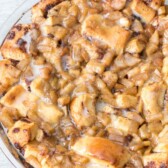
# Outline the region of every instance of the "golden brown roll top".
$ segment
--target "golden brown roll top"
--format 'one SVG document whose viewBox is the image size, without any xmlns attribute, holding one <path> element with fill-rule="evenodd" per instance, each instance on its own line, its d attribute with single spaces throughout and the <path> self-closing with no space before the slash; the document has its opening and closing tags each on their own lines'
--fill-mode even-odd
<svg viewBox="0 0 168 168">
<path fill-rule="evenodd" d="M 95 14 L 95 15 L 88 16 L 85 20 L 82 25 L 82 34 L 93 38 L 104 43 L 110 47 L 117 55 L 123 54 L 123 53 L 126 43 L 128 40 L 130 36 L 130 32 L 126 30 L 120 26 L 119 25 L 109 26 L 105 23 L 107 21 L 100 15 Z M 114 45 L 111 45 L 112 44 Z"/>
<path fill-rule="evenodd" d="M 28 41 L 25 37 L 30 31 L 31 26 L 26 24 L 19 24 L 15 26 L 14 26 L 8 34 L 3 44 L 0 49 L 1 52 L 3 57 L 6 59 L 11 59 L 19 61 L 30 58 L 28 45 Z"/>
<path fill-rule="evenodd" d="M 32 94 L 23 88 L 23 86 L 19 85 L 15 85 L 17 86 L 12 87 L 3 98 L 2 98 L 0 102 L 4 105 L 4 106 L 12 108 L 16 108 L 20 114 L 20 115 L 24 117 L 26 116 L 28 111 L 31 109 L 36 109 L 36 108 L 38 97 Z"/>
<path fill-rule="evenodd" d="M 146 23 L 150 23 L 154 17 L 155 15 L 155 10 L 150 7 L 143 2 L 144 1 L 138 0 L 133 0 L 131 4 L 131 8 L 134 14 L 138 16 Z"/>
<path fill-rule="evenodd" d="M 19 80 L 19 77 L 21 73 L 21 71 L 14 66 L 10 60 L 4 59 L 5 60 L 1 60 L 0 63 L 0 75 L 1 73 L 0 78 L 0 95 L 1 95 L 15 83 Z"/>
<path fill-rule="evenodd" d="M 91 126 L 95 121 L 96 115 L 95 110 L 95 106 L 94 108 L 95 103 L 94 96 L 90 95 L 91 94 L 87 94 L 85 95 L 81 95 L 73 100 L 70 106 L 71 114 L 72 118 L 77 126 L 79 128 Z"/>
<path fill-rule="evenodd" d="M 114 143 L 111 141 L 104 138 L 94 137 L 83 137 L 85 138 L 80 138 L 72 147 L 73 150 L 77 153 L 90 159 L 90 162 L 95 162 L 93 163 L 97 164 L 102 167 L 108 167 L 115 168 L 115 167 L 119 168 L 123 166 L 129 160 L 130 156 L 129 152 L 123 147 L 119 145 Z M 91 167 L 93 166 L 88 166 Z"/>
<path fill-rule="evenodd" d="M 33 6 L 32 11 L 32 21 L 35 23 L 40 23 L 45 20 L 43 19 L 46 18 L 48 14 L 48 11 L 56 5 L 60 3 L 62 0 L 41 0 L 40 2 Z"/>
<path fill-rule="evenodd" d="M 164 97 L 166 89 L 166 86 L 162 83 L 156 83 L 154 84 L 148 85 L 144 87 L 143 87 L 141 95 L 143 103 L 144 103 L 144 112 L 147 122 L 150 122 L 156 120 L 161 120 L 162 118 L 162 113 L 161 113 L 163 108 L 164 102 Z"/>
<path fill-rule="evenodd" d="M 19 120 L 19 122 L 18 120 L 10 130 L 9 128 L 8 136 L 13 144 L 15 145 L 15 147 L 19 149 L 20 148 L 27 144 L 29 142 L 33 140 L 36 136 L 38 127 L 37 128 L 37 124 L 35 124 L 35 123 L 28 120 L 22 121 L 23 120 Z"/>
</svg>

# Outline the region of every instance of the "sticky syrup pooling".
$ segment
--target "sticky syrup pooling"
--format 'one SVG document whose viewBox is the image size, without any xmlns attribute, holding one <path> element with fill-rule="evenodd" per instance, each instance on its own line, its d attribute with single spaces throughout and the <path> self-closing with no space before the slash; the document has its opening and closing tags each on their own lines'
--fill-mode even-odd
<svg viewBox="0 0 168 168">
<path fill-rule="evenodd" d="M 1 48 L 3 58 L 0 62 L 0 92 L 1 96 L 0 103 L 0 120 L 7 130 L 8 138 L 22 154 L 26 161 L 32 166 L 36 168 L 94 168 L 98 167 L 105 168 L 135 168 L 168 167 L 168 125 L 168 110 L 167 87 L 168 61 L 167 57 L 168 51 L 167 29 L 168 25 L 167 9 L 162 0 L 130 0 L 73 0 L 69 1 L 53 0 L 43 0 L 32 8 L 32 24 L 26 25 L 17 25 L 12 28 Z"/>
</svg>

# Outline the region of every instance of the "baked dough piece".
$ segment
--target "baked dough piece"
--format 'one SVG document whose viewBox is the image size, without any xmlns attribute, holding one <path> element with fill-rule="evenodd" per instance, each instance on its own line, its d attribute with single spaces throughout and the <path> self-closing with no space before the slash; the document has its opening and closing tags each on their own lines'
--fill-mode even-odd
<svg viewBox="0 0 168 168">
<path fill-rule="evenodd" d="M 17 147 L 22 147 L 28 143 L 28 142 L 33 140 L 36 136 L 37 132 L 37 125 L 35 123 L 27 121 L 25 121 L 27 122 L 23 121 L 20 120 L 16 122 L 12 128 L 11 127 L 8 133 L 8 136 L 13 144 Z"/>
<path fill-rule="evenodd" d="M 37 113 L 40 118 L 44 120 L 43 121 L 47 122 L 51 124 L 58 124 L 59 119 L 63 116 L 63 113 L 55 104 L 51 104 L 45 103 L 41 101 L 41 103 L 40 101 L 38 105 L 38 109 Z"/>
<path fill-rule="evenodd" d="M 161 5 L 163 2 L 162 0 L 153 0 L 148 2 L 149 6 L 155 10 L 158 10 Z"/>
<path fill-rule="evenodd" d="M 63 0 L 41 0 L 41 1 L 34 6 L 33 5 L 32 12 L 32 21 L 35 23 L 41 23 L 43 20 L 44 22 L 46 17 L 47 19 L 48 12 L 49 10 L 62 1 Z"/>
<path fill-rule="evenodd" d="M 138 101 L 137 97 L 129 95 L 123 94 L 118 94 L 116 97 L 116 107 L 119 108 L 132 108 L 136 107 Z"/>
<path fill-rule="evenodd" d="M 167 162 L 168 142 L 167 137 L 167 113 L 168 95 L 167 91 L 168 61 L 167 57 L 168 31 L 164 31 L 168 25 L 165 6 L 161 0 L 71 0 L 41 0 L 32 10 L 32 23 L 29 27 L 25 25 L 15 26 L 10 32 L 2 48 L 3 57 L 10 60 L 0 61 L 0 82 L 4 86 L 9 86 L 0 101 L 0 120 L 9 131 L 7 135 L 17 148 L 24 148 L 24 157 L 26 161 L 36 168 L 117 168 L 168 167 Z M 26 49 L 24 40 L 26 39 L 24 31 L 28 31 L 31 26 L 32 39 L 31 48 L 32 56 L 29 60 L 30 54 Z M 21 85 L 13 86 L 20 78 Z M 24 116 L 28 122 L 23 123 L 24 119 L 18 120 Z M 15 68 L 15 64 L 23 74 Z M 157 151 L 162 154 L 152 154 Z M 141 163 L 144 158 L 144 165 Z"/>
<path fill-rule="evenodd" d="M 109 128 L 110 126 L 121 131 L 123 134 L 124 135 L 132 134 L 133 133 L 137 133 L 138 131 L 139 123 L 135 121 L 121 116 L 111 115 L 111 121 L 112 121 L 110 125 L 109 124 Z"/>
<path fill-rule="evenodd" d="M 91 43 L 83 38 L 79 38 L 81 39 L 76 40 L 74 44 L 76 45 L 76 44 L 81 46 L 81 47 L 85 49 L 85 50 L 88 54 L 90 57 L 90 59 L 97 59 L 99 56 L 99 54 L 96 46 L 95 46 Z"/>
<path fill-rule="evenodd" d="M 141 97 L 143 101 L 145 110 L 144 113 L 146 120 L 149 122 L 156 120 L 158 120 L 162 119 L 162 111 L 164 100 L 164 95 L 166 90 L 166 86 L 162 83 L 153 83 L 155 84 L 148 85 L 144 87 L 143 87 L 141 95 Z"/>
<path fill-rule="evenodd" d="M 163 61 L 163 64 L 162 71 L 165 83 L 168 84 L 168 57 L 165 57 Z"/>
<path fill-rule="evenodd" d="M 166 30 L 168 27 L 168 16 L 167 15 L 162 17 L 157 17 L 153 22 L 153 26 L 156 26 L 158 31 L 161 31 L 159 32 Z"/>
<path fill-rule="evenodd" d="M 26 34 L 27 34 L 30 29 L 30 25 L 23 25 L 19 24 L 19 25 L 14 26 L 8 34 L 6 39 L 3 45 L 2 46 L 0 51 L 1 51 L 3 57 L 9 59 L 17 60 L 20 61 L 24 59 L 29 59 L 29 55 L 27 50 L 26 48 L 27 42 L 23 39 Z"/>
<path fill-rule="evenodd" d="M 91 126 L 94 122 L 96 117 L 95 105 L 94 105 L 95 103 L 94 96 L 89 94 L 84 94 L 82 95 L 81 95 L 75 98 L 74 99 L 71 104 L 70 107 L 71 115 L 76 124 L 78 128 Z"/>
<path fill-rule="evenodd" d="M 166 168 L 168 165 L 168 154 L 166 153 L 152 153 L 154 154 L 147 155 L 143 157 L 143 161 L 144 165 L 145 168 L 162 168 L 162 167 Z"/>
<path fill-rule="evenodd" d="M 28 163 L 30 163 L 33 167 L 38 168 L 74 168 L 83 167 L 78 165 L 80 161 L 79 160 L 84 157 L 78 156 L 77 155 L 73 152 L 68 156 L 66 155 L 67 151 L 65 148 L 60 145 L 57 145 L 57 141 L 51 138 L 44 138 L 42 142 L 40 142 L 34 141 L 26 145 L 24 149 L 24 157 Z M 76 161 L 77 163 L 78 164 L 74 164 L 70 162 L 71 158 L 76 157 L 77 156 L 78 160 Z M 69 156 L 72 155 L 72 157 Z"/>
<path fill-rule="evenodd" d="M 34 95 L 27 91 L 20 85 L 15 85 L 17 86 L 12 87 L 0 101 L 4 106 L 15 108 L 18 110 L 21 116 L 26 117 L 28 111 L 36 108 L 38 98 Z"/>
<path fill-rule="evenodd" d="M 55 103 L 56 101 L 57 94 L 55 90 L 51 87 L 50 83 L 45 79 L 40 77 L 35 78 L 33 81 L 32 81 L 30 85 L 31 91 L 33 94 L 45 101 L 49 103 Z M 53 96 L 54 95 L 52 98 L 51 94 L 51 92 Z M 55 101 L 54 99 L 55 97 Z"/>
<path fill-rule="evenodd" d="M 119 26 L 120 25 L 109 26 L 105 23 L 105 19 L 101 15 L 95 14 L 96 15 L 91 15 L 86 18 L 82 25 L 82 34 L 100 41 L 104 43 L 109 46 L 112 50 L 114 50 L 117 55 L 119 55 L 123 53 L 126 43 L 130 36 L 130 32 Z"/>
<path fill-rule="evenodd" d="M 126 4 L 126 0 L 112 0 L 111 3 L 112 8 L 116 10 L 120 10 L 123 9 Z"/>
<path fill-rule="evenodd" d="M 40 97 L 40 98 L 45 96 L 45 90 L 49 90 L 50 86 L 48 82 L 44 79 L 40 77 L 39 77 L 35 79 L 31 82 L 30 88 L 31 86 L 31 92 L 37 96 Z"/>
<path fill-rule="evenodd" d="M 83 137 L 85 138 L 81 138 L 78 140 L 77 141 L 72 148 L 75 152 L 81 155 L 89 158 L 91 162 L 96 162 L 98 163 L 100 167 L 105 167 L 105 166 L 109 168 L 121 168 L 127 162 L 130 157 L 130 155 L 128 151 L 123 147 L 117 144 L 116 144 L 109 140 L 103 138 L 95 137 Z"/>
<path fill-rule="evenodd" d="M 54 152 L 55 150 L 54 142 L 52 145 L 49 141 L 47 141 L 44 139 L 42 143 L 40 143 L 36 141 L 34 141 L 26 145 L 24 149 L 25 150 L 24 155 L 25 158 L 27 162 L 31 164 L 33 167 L 38 168 L 53 168 L 47 164 L 47 163 L 49 159 L 51 163 L 52 161 L 54 166 L 54 160 L 56 161 L 56 159 L 50 160 L 49 155 L 50 153 L 55 153 L 51 151 L 53 150 Z M 54 154 L 52 155 L 56 156 Z"/>
<path fill-rule="evenodd" d="M 141 17 L 142 20 L 146 23 L 150 23 L 154 17 L 155 15 L 155 10 L 148 6 L 141 0 L 133 0 L 132 5 L 131 3 L 131 8 L 134 14 L 140 17 Z"/>
<path fill-rule="evenodd" d="M 7 89 L 19 80 L 20 72 L 20 70 L 19 70 L 13 66 L 11 61 L 5 59 L 1 61 L 0 62 L 0 95 L 6 91 L 7 91 Z"/>
<path fill-rule="evenodd" d="M 168 140 L 167 142 L 168 136 L 168 125 L 165 125 L 161 132 L 159 134 L 157 138 L 157 144 L 153 150 L 154 152 L 159 153 L 167 153 L 168 151 Z"/>
</svg>

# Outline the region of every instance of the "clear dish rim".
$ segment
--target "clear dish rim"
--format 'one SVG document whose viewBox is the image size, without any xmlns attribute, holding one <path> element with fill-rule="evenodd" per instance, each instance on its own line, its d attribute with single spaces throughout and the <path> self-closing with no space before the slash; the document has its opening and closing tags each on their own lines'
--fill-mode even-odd
<svg viewBox="0 0 168 168">
<path fill-rule="evenodd" d="M 19 4 L 19 5 L 6 20 L 2 25 L 2 26 L 0 29 L 0 46 L 2 45 L 8 33 L 15 24 L 29 11 L 32 7 L 33 6 L 39 2 L 41 0 L 24 0 L 23 2 Z M 12 151 L 16 151 L 14 147 L 9 142 L 2 125 L 1 126 L 1 122 L 0 125 L 0 148 L 2 152 L 11 164 L 16 168 L 24 168 L 24 166 L 19 158 L 18 156 L 18 158 L 14 156 L 14 152 Z"/>
</svg>

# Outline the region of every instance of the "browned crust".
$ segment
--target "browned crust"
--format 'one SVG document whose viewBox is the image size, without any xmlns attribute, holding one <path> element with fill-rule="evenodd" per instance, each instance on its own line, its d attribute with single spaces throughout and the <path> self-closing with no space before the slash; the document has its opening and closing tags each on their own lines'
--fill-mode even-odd
<svg viewBox="0 0 168 168">
<path fill-rule="evenodd" d="M 25 44 L 24 40 L 22 40 L 23 36 L 27 34 L 27 33 L 30 29 L 30 25 L 23 25 L 19 24 L 19 25 L 14 26 L 8 34 L 5 41 L 4 42 L 0 49 L 1 52 L 3 57 L 8 59 L 19 60 L 19 61 L 24 59 L 28 59 L 29 57 L 29 56 L 25 48 Z M 23 43 L 18 43 L 21 41 L 21 39 Z"/>
<path fill-rule="evenodd" d="M 15 64 L 14 66 L 13 64 L 10 60 L 4 59 L 0 61 L 0 75 L 1 73 L 0 80 L 0 95 L 2 94 L 10 88 L 10 86 L 11 86 L 19 80 L 20 73 L 20 69 L 19 71 L 15 66 L 14 68 Z"/>
<path fill-rule="evenodd" d="M 155 10 L 148 6 L 141 0 L 133 0 L 132 5 L 131 3 L 131 7 L 134 13 L 135 14 L 139 15 L 144 22 L 146 23 L 150 23 L 155 16 L 156 13 Z"/>
<path fill-rule="evenodd" d="M 64 0 L 41 0 L 40 2 L 35 5 L 32 9 L 32 14 L 33 14 L 38 11 L 41 10 L 43 13 L 44 18 L 46 18 L 49 10 L 56 5 L 63 1 Z"/>
<path fill-rule="evenodd" d="M 109 164 L 115 166 L 119 166 L 117 167 L 123 166 L 125 162 L 127 162 L 129 155 L 128 151 L 123 147 L 117 144 L 116 144 L 109 140 L 104 138 L 94 137 L 87 137 L 79 139 L 73 147 L 73 148 L 76 152 L 80 154 L 88 157 L 92 157 L 96 159 L 104 161 Z M 80 151 L 81 149 L 82 153 Z"/>
</svg>

